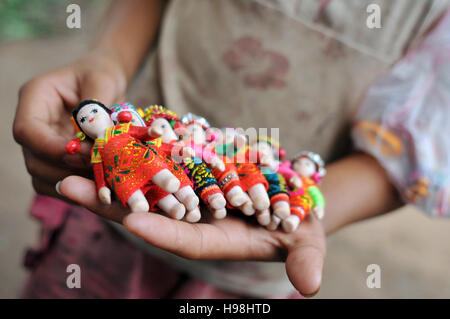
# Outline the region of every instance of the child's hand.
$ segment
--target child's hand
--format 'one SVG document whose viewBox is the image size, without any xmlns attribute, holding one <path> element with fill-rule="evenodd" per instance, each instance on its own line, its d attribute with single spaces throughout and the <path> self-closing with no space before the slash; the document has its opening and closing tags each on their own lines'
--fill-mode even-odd
<svg viewBox="0 0 450 319">
<path fill-rule="evenodd" d="M 80 153 L 73 155 L 67 155 L 65 151 L 65 144 L 74 137 L 74 129 L 68 120 L 71 115 L 71 111 L 82 99 L 98 99 L 110 105 L 123 100 L 126 87 L 126 77 L 117 59 L 112 54 L 96 52 L 89 55 L 73 64 L 34 78 L 22 87 L 19 94 L 19 101 L 13 128 L 14 137 L 17 142 L 22 145 L 26 166 L 31 176 L 34 189 L 40 194 L 58 197 L 55 191 L 55 184 L 67 176 L 75 174 L 80 175 L 87 175 L 91 173 L 89 153 L 91 144 L 83 142 Z"/>
<path fill-rule="evenodd" d="M 129 231 L 142 238 L 152 245 L 189 259 L 259 260 L 264 261 L 286 261 L 286 268 L 287 274 L 293 285 L 304 295 L 313 295 L 319 290 L 322 276 L 322 271 L 325 255 L 325 234 L 321 223 L 311 214 L 295 232 L 288 234 L 281 231 L 269 231 L 258 225 L 251 224 L 246 220 L 231 216 L 221 220 L 212 219 L 205 223 L 191 224 L 186 222 L 175 220 L 156 213 L 130 213 L 117 202 L 107 205 L 102 204 L 96 195 L 95 185 L 93 181 L 77 176 L 70 176 L 61 182 L 60 187 L 61 194 L 70 200 L 106 218 L 111 219 L 123 224 Z"/>
</svg>

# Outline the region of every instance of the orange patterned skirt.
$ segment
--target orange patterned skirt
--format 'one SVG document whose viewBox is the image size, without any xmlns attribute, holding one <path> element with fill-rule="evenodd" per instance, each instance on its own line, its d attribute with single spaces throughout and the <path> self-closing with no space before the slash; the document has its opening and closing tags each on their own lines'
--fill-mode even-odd
<svg viewBox="0 0 450 319">
<path fill-rule="evenodd" d="M 167 163 L 159 156 L 157 152 L 131 136 L 130 134 L 125 133 L 114 137 L 107 142 L 102 151 L 102 158 L 106 182 L 124 206 L 127 206 L 127 201 L 132 194 L 140 189 L 145 195 L 152 185 L 151 178 L 160 171 L 168 167 Z"/>
</svg>

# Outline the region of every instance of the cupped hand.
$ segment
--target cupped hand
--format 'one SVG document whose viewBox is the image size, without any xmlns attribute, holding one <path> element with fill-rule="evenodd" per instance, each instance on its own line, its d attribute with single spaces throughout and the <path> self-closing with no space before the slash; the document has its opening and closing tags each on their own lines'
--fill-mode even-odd
<svg viewBox="0 0 450 319">
<path fill-rule="evenodd" d="M 276 231 L 269 231 L 242 218 L 229 216 L 221 220 L 208 218 L 206 223 L 191 224 L 186 222 L 175 220 L 156 213 L 149 213 L 139 212 L 131 213 L 117 202 L 107 205 L 101 203 L 97 196 L 94 181 L 78 176 L 69 176 L 60 183 L 60 193 L 70 200 L 104 217 L 123 224 L 129 231 L 145 240 L 152 245 L 189 259 L 202 259 L 278 261 L 285 261 L 287 275 L 295 288 L 305 296 L 314 295 L 320 288 L 322 273 L 326 250 L 324 230 L 321 223 L 312 214 L 293 232 L 288 234 L 280 230 Z"/>
<path fill-rule="evenodd" d="M 83 142 L 81 151 L 75 155 L 66 155 L 65 150 L 66 143 L 74 138 L 75 131 L 70 121 L 71 112 L 83 99 L 97 99 L 108 105 L 118 102 L 123 101 L 127 83 L 126 75 L 114 53 L 94 52 L 70 65 L 39 76 L 29 81 L 20 89 L 18 105 L 13 127 L 13 134 L 16 141 L 22 146 L 26 167 L 32 178 L 32 184 L 37 193 L 56 197 L 55 184 L 67 176 L 75 174 L 85 176 L 91 173 L 89 161 L 90 144 Z"/>
</svg>

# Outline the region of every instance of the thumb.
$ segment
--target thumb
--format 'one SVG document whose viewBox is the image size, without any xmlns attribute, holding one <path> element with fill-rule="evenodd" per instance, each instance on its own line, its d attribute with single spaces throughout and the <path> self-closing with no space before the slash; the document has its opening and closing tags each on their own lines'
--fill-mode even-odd
<svg viewBox="0 0 450 319">
<path fill-rule="evenodd" d="M 314 295 L 319 291 L 322 279 L 322 274 L 326 251 L 326 247 L 325 236 L 321 227 L 318 221 L 315 219 L 311 222 L 317 224 L 317 225 L 312 226 L 312 233 L 309 233 L 288 251 L 288 256 L 286 260 L 286 269 L 287 275 L 294 287 L 305 297 L 310 297 Z M 312 216 L 306 221 L 299 226 L 305 228 L 312 218 Z"/>
<path fill-rule="evenodd" d="M 103 204 L 98 197 L 95 182 L 91 180 L 78 176 L 68 176 L 58 184 L 58 189 L 61 195 L 72 202 L 84 207 L 102 217 L 121 223 L 123 219 L 129 212 L 129 210 L 125 208 L 117 201 L 110 204 Z"/>
<path fill-rule="evenodd" d="M 89 74 L 82 79 L 80 88 L 81 92 L 81 100 L 91 99 L 95 99 L 101 102 L 107 106 L 120 102 L 123 97 L 122 92 L 118 92 L 118 87 L 113 78 L 106 76 L 98 74 Z"/>
</svg>

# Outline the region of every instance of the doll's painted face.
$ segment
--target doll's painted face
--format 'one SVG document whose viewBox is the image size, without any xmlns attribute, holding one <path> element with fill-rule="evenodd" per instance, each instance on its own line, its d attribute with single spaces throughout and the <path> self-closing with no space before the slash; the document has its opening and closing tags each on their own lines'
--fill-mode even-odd
<svg viewBox="0 0 450 319">
<path fill-rule="evenodd" d="M 300 158 L 296 160 L 295 160 L 292 166 L 293 169 L 301 176 L 307 177 L 311 177 L 316 171 L 316 166 L 314 162 L 307 158 Z"/>
<path fill-rule="evenodd" d="M 167 120 L 163 118 L 157 118 L 152 122 L 151 127 L 154 128 L 159 128 L 163 133 L 161 137 L 164 143 L 168 143 L 174 140 L 178 140 L 178 138 L 176 134 Z"/>
<path fill-rule="evenodd" d="M 82 130 L 85 134 L 93 139 L 102 138 L 105 132 L 108 127 L 115 126 L 108 112 L 97 104 L 94 103 L 83 106 L 78 112 L 76 120 L 78 124 Z"/>
<path fill-rule="evenodd" d="M 206 142 L 206 134 L 201 125 L 195 124 L 196 123 L 189 125 L 188 125 L 185 130 L 184 134 L 183 134 L 185 139 L 193 140 L 195 144 L 205 144 Z"/>
</svg>

